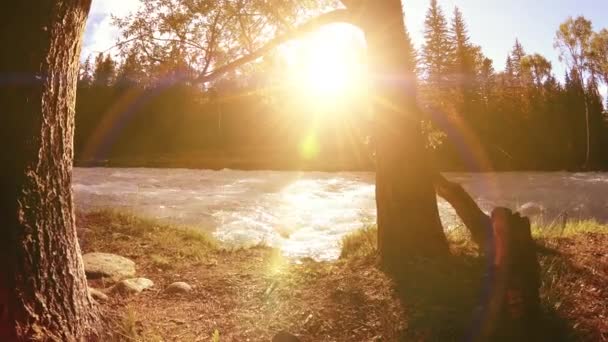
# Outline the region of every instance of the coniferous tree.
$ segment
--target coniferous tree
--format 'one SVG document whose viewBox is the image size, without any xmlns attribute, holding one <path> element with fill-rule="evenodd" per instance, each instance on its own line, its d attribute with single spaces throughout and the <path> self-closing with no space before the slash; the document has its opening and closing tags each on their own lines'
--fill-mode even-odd
<svg viewBox="0 0 608 342">
<path fill-rule="evenodd" d="M 406 26 L 405 32 L 406 36 L 405 38 L 406 40 L 406 47 L 407 45 L 409 51 L 406 63 L 407 63 L 408 69 L 414 77 L 416 77 L 418 73 L 418 55 L 416 50 L 411 39 L 411 34 L 410 36 L 409 31 Z"/>
<path fill-rule="evenodd" d="M 425 40 L 421 56 L 424 72 L 425 79 L 428 84 L 432 86 L 443 88 L 447 86 L 449 74 L 453 65 L 453 47 L 451 43 L 447 21 L 440 6 L 436 0 L 431 0 L 430 6 L 427 13 L 425 21 L 425 30 L 424 34 Z"/>
<path fill-rule="evenodd" d="M 512 63 L 513 73 L 518 82 L 521 82 L 522 72 L 522 68 L 521 63 L 526 54 L 524 49 L 518 38 L 516 40 L 510 55 Z"/>
<path fill-rule="evenodd" d="M 116 64 L 109 53 L 105 57 L 103 53 L 99 53 L 95 60 L 95 67 L 93 75 L 93 81 L 95 85 L 104 86 L 109 86 L 113 84 L 115 76 L 116 70 Z"/>
<path fill-rule="evenodd" d="M 483 59 L 479 48 L 475 47 L 471 44 L 462 13 L 457 6 L 454 10 L 454 15 L 450 29 L 450 36 L 453 54 L 452 69 L 451 77 L 456 96 L 453 99 L 456 108 L 460 116 L 468 118 L 469 123 L 475 125 L 480 123 L 475 112 L 477 112 L 476 105 L 477 105 L 476 92 L 478 84 L 476 78 L 476 58 Z"/>
<path fill-rule="evenodd" d="M 515 76 L 515 70 L 514 66 L 513 61 L 510 54 L 507 57 L 505 65 L 505 76 L 509 79 L 513 79 Z"/>
<path fill-rule="evenodd" d="M 118 69 L 116 73 L 116 84 L 123 86 L 129 86 L 138 85 L 143 83 L 145 78 L 141 63 L 137 56 L 134 52 L 130 52 L 126 57 Z"/>
<path fill-rule="evenodd" d="M 89 55 L 86 60 L 82 63 L 81 63 L 79 75 L 79 84 L 80 86 L 89 87 L 93 84 L 93 68 L 91 64 L 91 59 Z"/>
<path fill-rule="evenodd" d="M 458 7 L 455 7 L 454 12 L 454 16 L 452 20 L 452 24 L 450 30 L 450 35 L 453 52 L 454 71 L 463 77 L 466 78 L 475 74 L 475 50 L 470 42 L 470 38 L 467 29 L 462 13 Z"/>
</svg>

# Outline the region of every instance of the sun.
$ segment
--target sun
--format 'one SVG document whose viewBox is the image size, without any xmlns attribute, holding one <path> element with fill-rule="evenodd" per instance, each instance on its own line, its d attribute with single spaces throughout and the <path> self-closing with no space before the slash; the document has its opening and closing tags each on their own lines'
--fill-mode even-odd
<svg viewBox="0 0 608 342">
<path fill-rule="evenodd" d="M 364 84 L 364 76 L 365 70 L 363 60 L 363 55 L 362 39 L 358 30 L 348 25 L 337 24 L 327 26 L 299 41 L 288 46 L 282 51 L 289 65 L 290 77 L 302 96 L 310 97 L 318 103 L 322 101 L 331 101 L 332 99 L 354 97 Z"/>
<path fill-rule="evenodd" d="M 338 59 L 335 54 L 331 55 L 324 53 L 318 53 L 307 62 L 306 72 L 303 84 L 307 91 L 317 96 L 335 96 L 348 91 L 349 86 L 354 80 L 355 71 L 353 66 Z"/>
</svg>

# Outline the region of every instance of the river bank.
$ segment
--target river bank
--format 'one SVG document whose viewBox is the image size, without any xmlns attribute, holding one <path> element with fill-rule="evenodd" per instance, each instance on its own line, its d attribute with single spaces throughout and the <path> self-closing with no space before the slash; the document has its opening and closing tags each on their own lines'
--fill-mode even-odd
<svg viewBox="0 0 608 342">
<path fill-rule="evenodd" d="M 113 294 L 101 306 L 108 324 L 107 340 L 124 341 L 208 341 L 218 338 L 222 341 L 267 341 L 284 329 L 306 341 L 348 341 L 457 340 L 471 332 L 471 313 L 479 300 L 480 278 L 484 265 L 466 236 L 455 232 L 449 235 L 454 257 L 444 264 L 430 265 L 426 262 L 403 263 L 412 272 L 411 283 L 398 286 L 379 269 L 375 255 L 375 233 L 373 228 L 351 235 L 344 241 L 341 258 L 333 262 L 316 262 L 308 258 L 297 262 L 284 258 L 279 251 L 265 246 L 227 250 L 199 231 L 114 212 L 105 211 L 77 215 L 82 251 L 114 253 L 130 258 L 136 263 L 138 276 L 149 278 L 156 285 L 138 295 L 124 296 Z M 553 333 L 552 340 L 576 341 L 581 340 L 598 341 L 608 337 L 608 300 L 608 254 L 604 251 L 608 240 L 608 228 L 588 221 L 584 224 L 569 224 L 566 228 L 537 230 L 536 240 L 545 247 L 541 258 L 543 284 L 541 291 L 545 317 L 542 330 Z M 182 295 L 170 295 L 165 288 L 176 280 L 192 285 L 192 291 Z M 103 290 L 110 288 L 111 283 L 92 279 L 89 286 Z"/>
</svg>

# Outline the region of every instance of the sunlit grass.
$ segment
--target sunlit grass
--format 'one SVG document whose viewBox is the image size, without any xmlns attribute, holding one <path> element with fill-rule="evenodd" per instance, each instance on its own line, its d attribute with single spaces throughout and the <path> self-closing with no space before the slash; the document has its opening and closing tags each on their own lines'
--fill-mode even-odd
<svg viewBox="0 0 608 342">
<path fill-rule="evenodd" d="M 531 228 L 533 237 L 538 240 L 563 237 L 572 237 L 580 234 L 593 233 L 603 233 L 608 234 L 608 225 L 600 223 L 595 220 L 578 220 L 576 221 L 569 221 L 564 224 L 555 223 L 546 225 L 540 224 L 533 224 Z M 376 225 L 370 225 L 346 235 L 341 242 L 341 258 L 348 258 L 354 256 L 364 256 L 372 254 L 376 252 L 377 244 L 377 229 Z M 473 251 L 475 247 L 466 228 L 462 226 L 459 226 L 446 231 L 446 236 L 453 250 L 455 249 L 460 252 L 465 251 L 469 252 Z"/>
<path fill-rule="evenodd" d="M 595 220 L 577 220 L 573 221 L 568 221 L 564 223 L 560 223 L 554 222 L 550 224 L 532 224 L 532 231 L 533 237 L 538 238 L 570 237 L 578 234 L 591 233 L 608 233 L 608 225 L 599 223 Z"/>
<path fill-rule="evenodd" d="M 377 229 L 376 225 L 370 225 L 346 235 L 341 242 L 341 253 L 340 258 L 347 258 L 359 256 L 366 256 L 375 253 L 377 248 Z"/>
<path fill-rule="evenodd" d="M 152 264 L 161 269 L 170 269 L 181 264 L 190 264 L 203 262 L 206 258 L 210 251 L 217 249 L 217 242 L 200 229 L 163 223 L 156 220 L 144 218 L 128 213 L 110 210 L 104 210 L 97 212 L 79 215 L 77 222 L 78 227 L 87 230 L 80 239 L 85 251 L 94 251 L 120 253 L 128 255 L 139 255 L 144 254 L 150 259 Z"/>
</svg>

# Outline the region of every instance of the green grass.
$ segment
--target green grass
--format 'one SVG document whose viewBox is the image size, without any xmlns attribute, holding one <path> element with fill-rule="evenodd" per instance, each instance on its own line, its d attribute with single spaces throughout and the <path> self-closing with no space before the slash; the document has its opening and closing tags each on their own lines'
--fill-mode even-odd
<svg viewBox="0 0 608 342">
<path fill-rule="evenodd" d="M 542 240 L 564 237 L 572 237 L 580 234 L 597 233 L 604 233 L 608 234 L 608 225 L 599 223 L 595 220 L 580 220 L 576 221 L 569 221 L 564 224 L 555 222 L 550 224 L 540 225 L 535 223 L 531 227 L 533 238 L 542 242 Z M 370 225 L 346 235 L 341 242 L 341 258 L 347 258 L 359 256 L 365 256 L 376 253 L 377 243 L 377 229 L 376 225 Z M 452 248 L 460 252 L 464 251 L 472 255 L 475 247 L 470 239 L 470 235 L 464 226 L 459 226 L 446 232 L 446 236 Z"/>
<path fill-rule="evenodd" d="M 153 235 L 159 238 L 169 238 L 169 242 L 176 240 L 183 242 L 193 242 L 210 247 L 215 246 L 215 241 L 199 229 L 190 227 L 173 224 L 163 223 L 157 220 L 142 217 L 131 213 L 114 210 L 102 210 L 86 214 L 86 219 L 90 222 L 98 226 L 104 224 L 106 225 L 106 230 L 114 234 L 124 234 L 136 237 L 149 237 Z"/>
<path fill-rule="evenodd" d="M 532 234 L 534 238 L 541 239 L 548 238 L 571 237 L 579 234 L 594 233 L 608 233 L 608 225 L 602 224 L 594 220 L 577 220 L 575 221 L 568 221 L 564 223 L 553 222 L 549 224 L 542 225 L 534 224 L 532 226 Z"/>
<path fill-rule="evenodd" d="M 79 215 L 77 222 L 78 228 L 87 228 L 81 239 L 84 251 L 101 251 L 127 255 L 140 254 L 145 254 L 152 264 L 158 268 L 166 270 L 181 264 L 195 264 L 205 261 L 209 252 L 218 249 L 216 241 L 200 229 L 177 225 L 169 224 L 123 212 L 110 210 L 105 210 L 96 212 Z"/>
<path fill-rule="evenodd" d="M 365 227 L 349 234 L 344 237 L 341 242 L 341 253 L 340 258 L 347 258 L 359 256 L 367 256 L 376 252 L 377 244 L 377 229 L 376 225 L 369 225 Z"/>
</svg>

